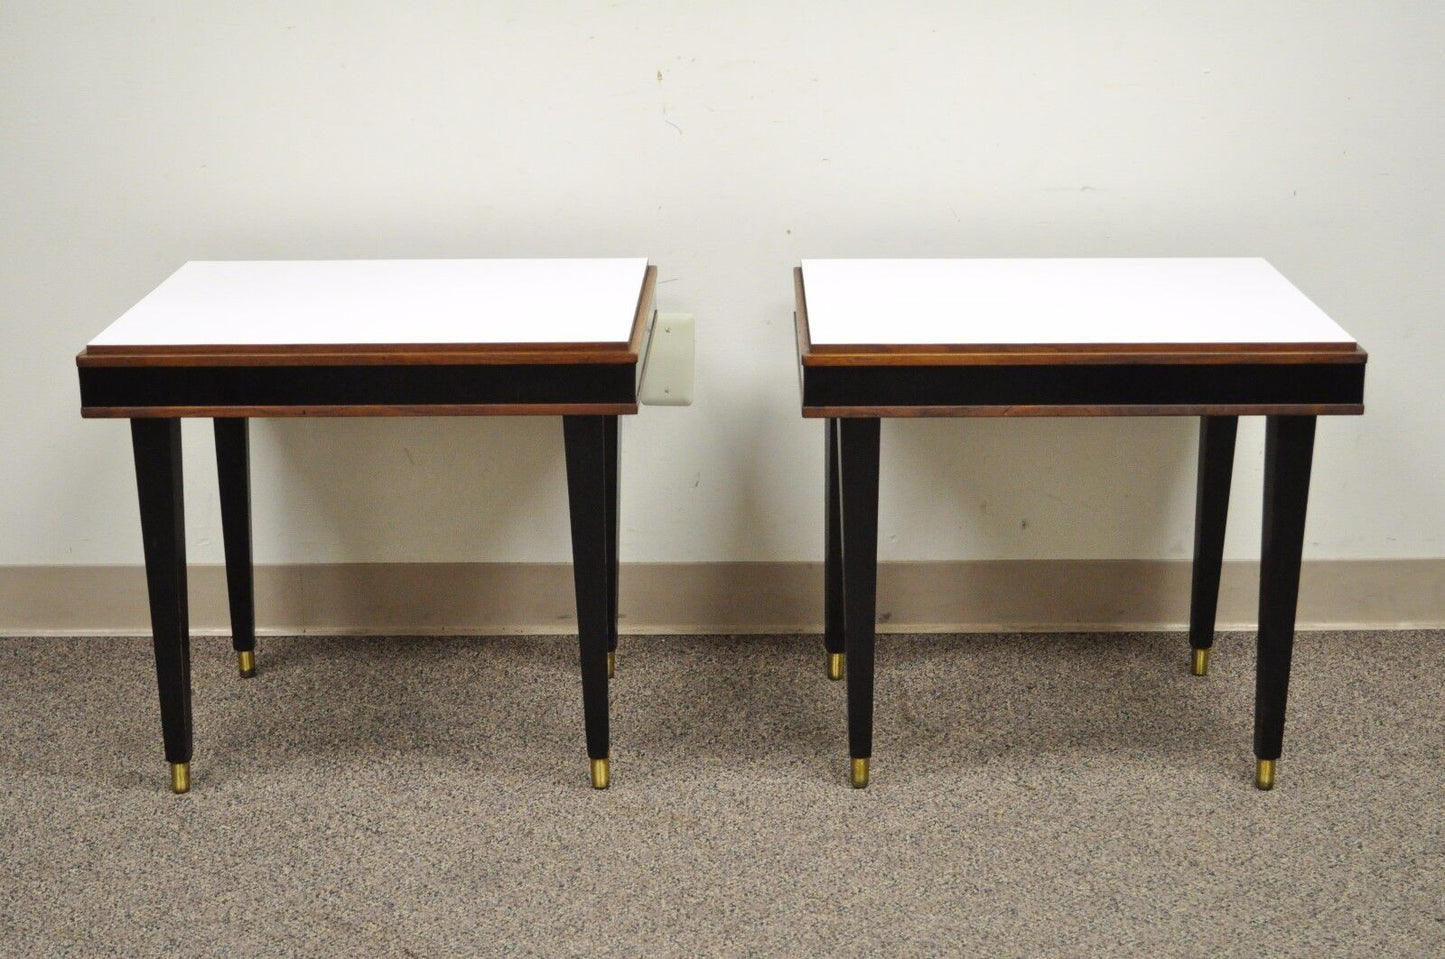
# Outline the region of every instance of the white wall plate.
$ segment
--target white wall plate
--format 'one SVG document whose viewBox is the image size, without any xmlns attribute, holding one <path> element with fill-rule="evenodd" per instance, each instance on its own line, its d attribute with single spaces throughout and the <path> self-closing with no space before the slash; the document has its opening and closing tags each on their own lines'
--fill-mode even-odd
<svg viewBox="0 0 1445 959">
<path fill-rule="evenodd" d="M 690 406 L 693 400 L 695 373 L 695 327 L 693 314 L 657 312 L 643 359 L 639 399 L 642 404 L 654 406 Z"/>
</svg>

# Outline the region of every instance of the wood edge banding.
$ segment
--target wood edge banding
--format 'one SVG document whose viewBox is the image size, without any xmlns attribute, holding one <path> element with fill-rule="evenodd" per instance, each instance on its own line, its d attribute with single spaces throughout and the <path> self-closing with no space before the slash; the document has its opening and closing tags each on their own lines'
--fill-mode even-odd
<svg viewBox="0 0 1445 959">
<path fill-rule="evenodd" d="M 96 354 L 84 350 L 75 357 L 78 368 L 167 367 L 188 367 L 385 366 L 466 365 L 489 366 L 518 365 L 626 365 L 637 362 L 637 354 L 630 350 L 609 350 L 598 352 L 563 351 L 527 351 L 523 350 L 476 352 L 447 351 L 443 352 L 356 353 L 334 352 L 280 354 L 270 353 L 196 354 L 172 353 L 129 354 Z"/>
<path fill-rule="evenodd" d="M 82 407 L 82 418 L 99 419 L 132 418 L 216 418 L 239 417 L 274 418 L 315 417 L 519 416 L 536 415 L 632 415 L 638 413 L 638 404 L 572 404 L 537 403 L 533 404 L 415 404 L 411 405 L 377 404 L 337 406 L 315 405 L 262 406 L 222 406 Z"/>
<path fill-rule="evenodd" d="M 1027 417 L 1117 416 L 1292 415 L 1362 415 L 1364 404 L 1190 404 L 1168 405 L 1118 404 L 1114 405 L 1055 405 L 890 406 L 802 406 L 803 418 L 828 418 Z"/>
<path fill-rule="evenodd" d="M 1094 351 L 1071 353 L 1052 350 L 1025 350 L 970 353 L 956 351 L 940 353 L 821 353 L 814 350 L 801 354 L 803 365 L 811 367 L 982 366 L 1145 365 L 1151 364 L 1170 365 L 1228 365 L 1365 364 L 1368 356 L 1364 350 L 1315 352 L 1301 351 L 1250 351 L 1239 349 L 1219 350 L 1212 347 L 1195 351 L 1172 350 L 1161 352 L 1147 352 L 1130 348 L 1112 352 Z"/>
<path fill-rule="evenodd" d="M 309 344 L 177 344 L 130 346 L 87 345 L 84 351 L 93 356 L 149 356 L 153 355 L 218 356 L 241 354 L 256 356 L 310 354 L 345 354 L 349 355 L 517 352 L 621 352 L 630 348 L 627 342 L 570 342 L 426 343 L 357 344 L 353 343 Z"/>
<path fill-rule="evenodd" d="M 978 354 L 1045 353 L 1076 354 L 1099 353 L 1189 353 L 1202 352 L 1297 353 L 1352 353 L 1360 348 L 1356 342 L 1325 341 L 1321 342 L 1270 343 L 1217 342 L 1213 343 L 1112 343 L 967 344 L 953 343 L 931 344 L 810 344 L 813 354 L 910 355 L 922 354 L 932 356 L 951 353 Z"/>
</svg>

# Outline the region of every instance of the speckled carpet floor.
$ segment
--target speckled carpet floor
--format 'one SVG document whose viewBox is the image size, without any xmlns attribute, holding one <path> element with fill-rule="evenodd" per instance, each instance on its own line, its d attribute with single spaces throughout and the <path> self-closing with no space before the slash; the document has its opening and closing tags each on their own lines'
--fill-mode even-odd
<svg viewBox="0 0 1445 959">
<path fill-rule="evenodd" d="M 1223 635 L 1207 679 L 1190 678 L 1180 634 L 880 637 L 873 786 L 848 788 L 843 685 L 826 681 L 817 637 L 625 637 L 613 690 L 613 789 L 588 788 L 573 639 L 263 639 L 257 679 L 238 681 L 226 639 L 196 639 L 194 647 L 196 750 L 192 793 L 168 794 L 148 640 L 2 639 L 0 650 L 0 954 L 654 955 L 1101 954 L 1445 955 L 1445 632 L 1301 634 L 1278 788 L 1263 794 L 1251 787 L 1252 636 Z"/>
</svg>

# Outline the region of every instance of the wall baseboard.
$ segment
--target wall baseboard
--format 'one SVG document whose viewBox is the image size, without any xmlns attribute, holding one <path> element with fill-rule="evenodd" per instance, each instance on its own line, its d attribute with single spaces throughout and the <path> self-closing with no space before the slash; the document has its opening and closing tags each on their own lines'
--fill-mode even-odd
<svg viewBox="0 0 1445 959">
<path fill-rule="evenodd" d="M 572 573 L 569 564 L 407 564 L 262 565 L 256 569 L 257 619 L 264 634 L 558 634 L 575 630 Z M 878 612 L 880 632 L 915 632 L 1176 630 L 1187 628 L 1190 563 L 1179 561 L 1026 560 L 880 563 Z M 621 629 L 628 634 L 820 633 L 823 571 L 818 563 L 759 562 L 755 563 L 625 564 L 621 576 Z M 0 567 L 0 635 L 149 634 L 144 569 L 136 566 Z M 1445 559 L 1307 562 L 1302 571 L 1299 628 L 1424 628 L 1445 626 Z M 223 567 L 198 565 L 190 570 L 191 624 L 196 634 L 226 634 L 229 630 Z M 1225 563 L 1218 616 L 1220 629 L 1253 629 L 1256 619 L 1258 563 Z"/>
</svg>

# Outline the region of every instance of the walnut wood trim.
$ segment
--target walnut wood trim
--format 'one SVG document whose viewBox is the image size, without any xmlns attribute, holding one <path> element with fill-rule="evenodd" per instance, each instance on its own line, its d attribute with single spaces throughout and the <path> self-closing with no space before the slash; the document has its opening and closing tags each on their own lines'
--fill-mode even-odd
<svg viewBox="0 0 1445 959">
<path fill-rule="evenodd" d="M 95 354 L 89 348 L 76 355 L 76 365 L 81 368 L 154 367 L 208 367 L 363 366 L 468 365 L 491 366 L 541 364 L 585 365 L 610 364 L 626 365 L 636 362 L 638 355 L 632 351 L 576 352 L 563 351 L 466 353 L 462 352 L 370 353 L 331 352 L 327 353 L 264 354 L 242 353 L 212 355 L 167 353 L 135 354 Z"/>
<path fill-rule="evenodd" d="M 85 349 L 92 356 L 151 356 L 156 354 L 205 357 L 241 354 L 264 357 L 327 354 L 365 355 L 384 354 L 422 354 L 526 352 L 551 354 L 561 352 L 620 352 L 628 350 L 628 342 L 603 342 L 528 343 L 522 342 L 487 343 L 405 343 L 371 344 L 341 343 L 309 344 L 181 344 L 112 346 L 91 344 Z"/>
<path fill-rule="evenodd" d="M 915 353 L 801 353 L 803 365 L 810 367 L 840 367 L 1073 365 L 1208 364 L 1364 364 L 1369 354 L 1357 347 L 1350 352 L 1331 351 L 1323 352 L 1292 351 L 1254 352 L 1241 349 L 1186 351 L 1146 352 L 1130 348 L 1114 352 L 1093 352 L 1067 353 L 1056 350 L 970 353 L 954 352 L 933 354 Z M 800 329 L 800 351 L 803 333 Z"/>
<path fill-rule="evenodd" d="M 1121 343 L 1003 344 L 811 344 L 811 354 L 840 354 L 883 355 L 905 357 L 920 355 L 930 357 L 953 353 L 971 354 L 1056 353 L 1066 355 L 1096 353 L 1145 353 L 1156 354 L 1179 353 L 1225 353 L 1232 352 L 1255 353 L 1349 353 L 1358 349 L 1358 344 L 1352 342 L 1246 343 Z"/>
<path fill-rule="evenodd" d="M 237 417 L 275 418 L 308 417 L 403 417 L 426 416 L 512 416 L 535 415 L 632 415 L 638 412 L 638 404 L 538 404 L 367 405 L 329 406 L 194 406 L 142 407 L 82 407 L 82 416 L 86 418 L 214 418 Z"/>
<path fill-rule="evenodd" d="M 1359 415 L 1364 413 L 1364 404 L 1194 404 L 1186 405 L 1041 406 L 1037 405 L 987 406 L 803 406 L 803 418 L 862 418 L 985 417 L 999 418 L 1099 416 L 1306 415 Z"/>
</svg>

